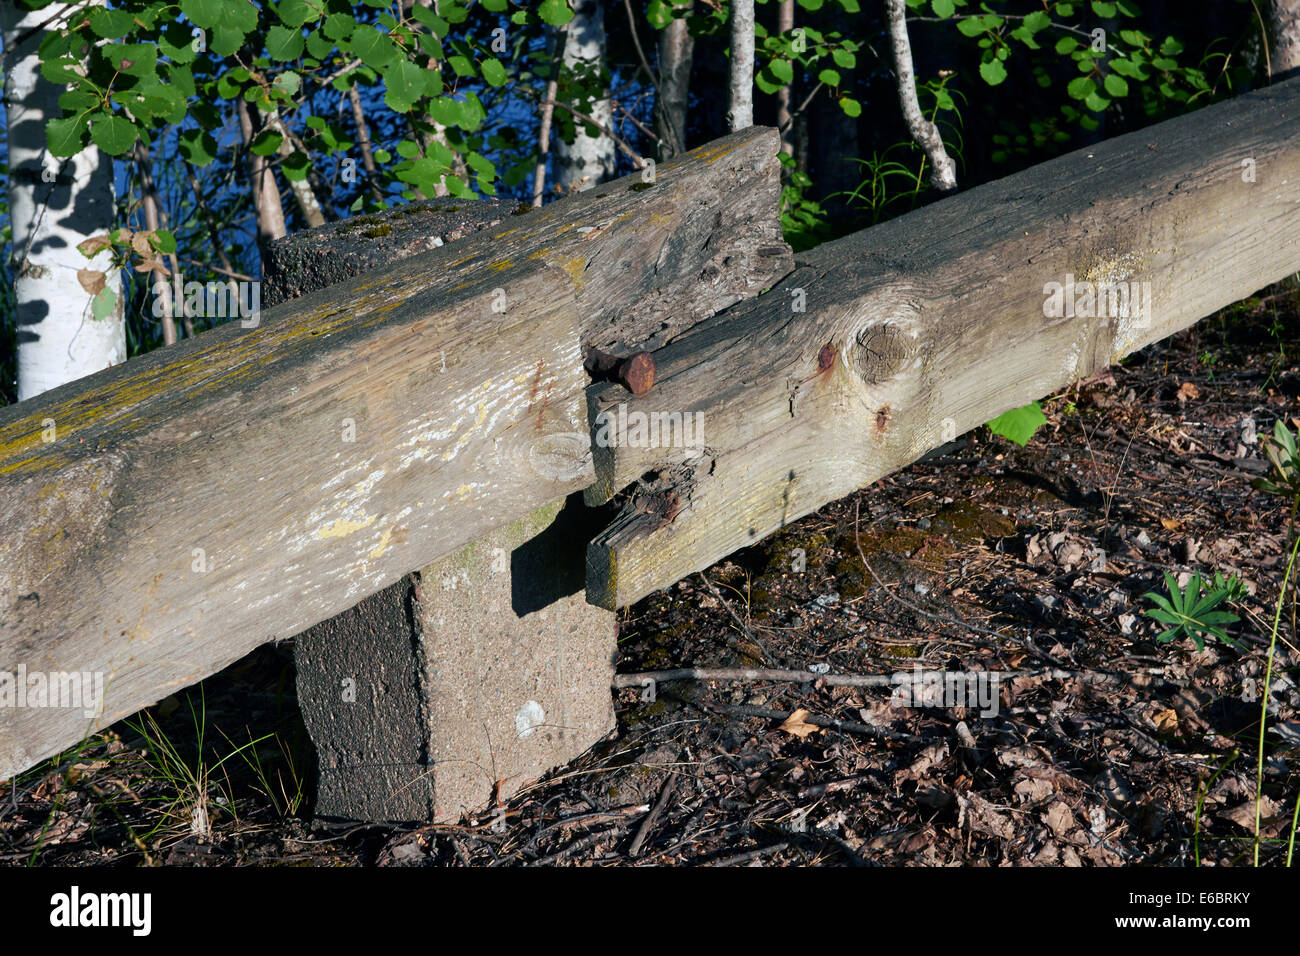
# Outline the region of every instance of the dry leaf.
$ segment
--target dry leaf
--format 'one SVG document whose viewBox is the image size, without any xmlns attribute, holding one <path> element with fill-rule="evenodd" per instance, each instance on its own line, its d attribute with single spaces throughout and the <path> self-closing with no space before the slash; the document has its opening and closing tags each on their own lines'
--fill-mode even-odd
<svg viewBox="0 0 1300 956">
<path fill-rule="evenodd" d="M 150 233 L 144 232 L 135 233 L 131 238 L 131 246 L 136 253 L 142 256 L 151 256 L 153 251 L 149 241 L 149 237 Z"/>
<path fill-rule="evenodd" d="M 84 240 L 77 245 L 78 250 L 88 257 L 92 257 L 101 250 L 111 245 L 109 238 L 105 235 L 101 236 L 93 236 Z"/>
<path fill-rule="evenodd" d="M 135 271 L 142 273 L 151 272 L 156 270 L 165 276 L 169 274 L 163 262 L 155 258 L 149 258 L 139 263 L 134 266 Z"/>
<path fill-rule="evenodd" d="M 1044 821 L 1054 834 L 1060 837 L 1065 835 L 1077 827 L 1074 816 L 1068 805 L 1061 801 L 1057 801 L 1050 806 L 1044 815 Z"/>
<path fill-rule="evenodd" d="M 1177 398 L 1180 403 L 1199 398 L 1199 390 L 1195 384 L 1190 382 L 1185 382 L 1180 387 L 1177 394 Z"/>
<path fill-rule="evenodd" d="M 1163 527 L 1169 531 L 1176 531 L 1182 528 L 1182 523 L 1176 519 L 1166 518 L 1161 518 L 1160 520 Z"/>
<path fill-rule="evenodd" d="M 1178 729 L 1178 717 L 1177 713 L 1173 708 L 1156 713 L 1152 718 L 1158 732 L 1163 733 L 1176 733 Z"/>
<path fill-rule="evenodd" d="M 819 727 L 803 720 L 810 713 L 805 709 L 795 709 L 778 729 L 803 739 L 818 731 Z"/>
<path fill-rule="evenodd" d="M 101 271 L 86 269 L 80 269 L 76 271 L 78 280 L 83 289 L 91 296 L 96 295 L 106 287 L 106 274 Z"/>
<path fill-rule="evenodd" d="M 1015 834 L 1011 822 L 990 803 L 975 793 L 957 794 L 959 811 L 958 822 L 959 829 L 968 824 L 973 832 L 1011 840 Z"/>
<path fill-rule="evenodd" d="M 1256 805 L 1253 798 L 1230 810 L 1219 812 L 1219 818 L 1230 821 L 1253 833 L 1256 821 Z M 1262 796 L 1259 809 L 1261 832 L 1270 837 L 1280 830 L 1279 805 L 1267 796 Z"/>
</svg>

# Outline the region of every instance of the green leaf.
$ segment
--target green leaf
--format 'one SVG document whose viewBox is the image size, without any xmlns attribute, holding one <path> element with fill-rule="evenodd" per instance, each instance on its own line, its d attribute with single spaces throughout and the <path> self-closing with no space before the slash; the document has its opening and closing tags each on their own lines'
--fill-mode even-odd
<svg viewBox="0 0 1300 956">
<path fill-rule="evenodd" d="M 128 75 L 142 77 L 155 75 L 157 56 L 157 46 L 152 44 L 108 44 L 103 49 L 104 56 L 114 68 Z"/>
<path fill-rule="evenodd" d="M 158 52 L 175 63 L 191 63 L 197 55 L 192 46 L 193 37 L 188 26 L 176 21 L 171 21 L 158 33 Z"/>
<path fill-rule="evenodd" d="M 109 113 L 103 112 L 91 116 L 90 135 L 93 142 L 107 154 L 115 156 L 124 154 L 132 147 L 138 137 L 138 129 L 129 119 Z"/>
<path fill-rule="evenodd" d="M 968 37 L 973 37 L 981 35 L 987 32 L 983 24 L 982 18 L 977 16 L 971 16 L 958 21 L 957 26 L 958 31 Z"/>
<path fill-rule="evenodd" d="M 822 70 L 818 73 L 819 81 L 833 87 L 837 87 L 841 81 L 841 75 L 834 69 L 827 68 Z"/>
<path fill-rule="evenodd" d="M 942 18 L 947 18 L 952 16 L 955 11 L 955 5 L 954 0 L 931 0 L 931 7 L 935 16 Z"/>
<path fill-rule="evenodd" d="M 179 136 L 179 149 L 184 159 L 195 166 L 204 167 L 213 162 L 216 157 L 218 146 L 215 139 L 207 130 L 193 129 L 182 130 Z"/>
<path fill-rule="evenodd" d="M 1039 427 L 1047 422 L 1039 402 L 1035 401 L 1023 407 L 1006 412 L 989 422 L 987 426 L 993 433 L 1000 435 L 1024 448 Z"/>
<path fill-rule="evenodd" d="M 92 314 L 94 319 L 101 320 L 108 318 L 114 314 L 117 303 L 117 295 L 115 291 L 104 287 L 92 300 Z"/>
<path fill-rule="evenodd" d="M 457 75 L 463 77 L 471 78 L 475 76 L 475 71 L 472 63 L 467 57 L 460 55 L 454 55 L 449 57 L 447 61 Z"/>
<path fill-rule="evenodd" d="M 299 27 L 319 19 L 325 14 L 325 5 L 323 0 L 280 0 L 277 11 L 281 22 L 287 26 L 294 27 Z"/>
<path fill-rule="evenodd" d="M 1086 97 L 1084 101 L 1085 106 L 1094 112 L 1102 112 L 1109 107 L 1111 100 L 1097 93 L 1093 93 Z"/>
<path fill-rule="evenodd" d="M 304 37 L 300 29 L 277 25 L 270 28 L 266 38 L 266 47 L 268 55 L 273 59 L 281 61 L 294 61 L 302 55 L 304 44 Z"/>
<path fill-rule="evenodd" d="M 1076 78 L 1069 83 L 1067 87 L 1067 92 L 1070 97 L 1076 100 L 1084 100 L 1089 96 L 1094 94 L 1096 90 L 1095 84 L 1091 77 L 1086 76 Z"/>
<path fill-rule="evenodd" d="M 281 170 L 289 182 L 295 182 L 305 180 L 312 166 L 308 156 L 301 151 L 296 150 L 281 162 Z"/>
<path fill-rule="evenodd" d="M 118 39 L 128 34 L 132 30 L 134 19 L 129 12 L 118 10 L 111 10 L 96 6 L 88 13 L 89 28 L 99 37 L 107 39 Z"/>
<path fill-rule="evenodd" d="M 503 86 L 507 82 L 508 74 L 505 67 L 495 58 L 486 58 L 480 65 L 483 77 L 486 82 L 495 87 Z"/>
<path fill-rule="evenodd" d="M 449 31 L 449 26 L 447 21 L 437 15 L 435 11 L 417 4 L 411 8 L 411 15 L 423 25 L 433 32 L 436 37 L 441 38 L 446 37 Z"/>
<path fill-rule="evenodd" d="M 663 0 L 651 0 L 647 5 L 646 18 L 648 23 L 657 31 L 666 28 L 673 19 L 672 7 Z"/>
<path fill-rule="evenodd" d="M 1116 14 L 1117 10 L 1116 5 L 1112 2 L 1105 2 L 1105 0 L 1092 0 L 1092 9 L 1097 16 L 1103 18 L 1113 18 Z"/>
<path fill-rule="evenodd" d="M 322 27 L 322 31 L 325 36 L 335 40 L 345 39 L 351 35 L 356 27 L 356 21 L 353 16 L 341 13 L 333 13 L 326 18 Z"/>
<path fill-rule="evenodd" d="M 300 89 L 302 81 L 300 76 L 295 72 L 291 70 L 287 70 L 276 77 L 272 85 L 274 89 L 283 93 L 288 97 L 295 96 Z"/>
<path fill-rule="evenodd" d="M 1051 26 L 1051 18 L 1049 14 L 1041 10 L 1028 14 L 1023 21 L 1022 26 L 1031 33 L 1036 33 Z"/>
<path fill-rule="evenodd" d="M 769 66 L 774 77 L 784 85 L 793 82 L 793 67 L 789 60 L 781 58 L 777 58 L 770 61 Z"/>
<path fill-rule="evenodd" d="M 1106 76 L 1104 82 L 1104 86 L 1108 94 L 1114 98 L 1118 98 L 1126 96 L 1130 90 L 1127 81 L 1120 76 L 1113 73 Z"/>
<path fill-rule="evenodd" d="M 325 59 L 335 48 L 335 41 L 325 37 L 322 31 L 318 29 L 309 33 L 306 38 L 306 48 L 308 55 L 317 59 Z"/>
<path fill-rule="evenodd" d="M 284 138 L 282 134 L 272 129 L 262 129 L 254 138 L 248 148 L 254 155 L 265 156 L 274 154 Z"/>
<path fill-rule="evenodd" d="M 836 65 L 844 69 L 852 69 L 856 67 L 856 54 L 850 51 L 842 48 L 836 48 L 831 51 L 832 57 Z"/>
<path fill-rule="evenodd" d="M 407 113 L 425 92 L 424 71 L 408 60 L 400 60 L 383 73 L 386 89 L 384 100 L 387 106 L 398 113 Z"/>
<path fill-rule="evenodd" d="M 57 157 L 72 157 L 84 148 L 88 125 L 85 115 L 72 117 L 50 120 L 46 126 L 47 147 L 51 155 Z"/>
<path fill-rule="evenodd" d="M 841 96 L 838 101 L 841 108 L 845 114 L 851 118 L 856 118 L 860 116 L 862 112 L 862 108 L 860 102 L 855 99 L 845 96 Z"/>
<path fill-rule="evenodd" d="M 568 23 L 575 15 L 566 0 L 543 0 L 536 11 L 545 24 L 553 26 L 558 26 Z"/>
<path fill-rule="evenodd" d="M 400 56 L 387 36 L 368 24 L 364 24 L 357 27 L 351 39 L 352 50 L 366 65 L 376 70 L 381 70 L 400 59 Z"/>
<path fill-rule="evenodd" d="M 1001 60 L 995 59 L 981 64 L 980 69 L 980 73 L 983 79 L 991 86 L 997 86 L 1006 80 L 1008 74 L 1006 69 Z"/>
<path fill-rule="evenodd" d="M 755 74 L 755 84 L 762 93 L 770 95 L 776 93 L 784 85 L 772 75 L 769 67 L 766 66 Z"/>
<path fill-rule="evenodd" d="M 170 230 L 159 228 L 154 233 L 152 240 L 152 244 L 156 249 L 164 254 L 171 254 L 176 252 L 177 248 L 177 244 L 174 235 Z"/>
</svg>

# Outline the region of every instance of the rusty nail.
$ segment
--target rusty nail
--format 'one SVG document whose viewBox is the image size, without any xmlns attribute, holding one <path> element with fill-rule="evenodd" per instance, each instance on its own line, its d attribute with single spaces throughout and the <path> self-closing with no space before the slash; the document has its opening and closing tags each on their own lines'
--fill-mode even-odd
<svg viewBox="0 0 1300 956">
<path fill-rule="evenodd" d="M 595 349 L 589 349 L 583 368 L 596 380 L 615 382 L 622 385 L 635 395 L 642 395 L 650 391 L 653 386 L 655 377 L 655 363 L 653 355 L 647 351 L 640 351 L 626 357 L 620 357 Z"/>
</svg>

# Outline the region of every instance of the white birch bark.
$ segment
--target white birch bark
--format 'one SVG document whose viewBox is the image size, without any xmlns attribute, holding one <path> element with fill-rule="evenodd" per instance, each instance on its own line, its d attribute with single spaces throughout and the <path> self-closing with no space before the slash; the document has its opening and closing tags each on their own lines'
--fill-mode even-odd
<svg viewBox="0 0 1300 956">
<path fill-rule="evenodd" d="M 1270 70 L 1272 79 L 1285 78 L 1300 67 L 1300 0 L 1270 0 L 1268 8 L 1270 52 Z"/>
<path fill-rule="evenodd" d="M 5 84 L 10 175 L 8 181 L 15 273 L 14 289 L 17 306 L 18 397 L 20 401 L 127 359 L 120 274 L 105 251 L 88 260 L 76 247 L 90 236 L 104 235 L 112 228 L 114 213 L 113 161 L 92 144 L 71 159 L 55 159 L 46 152 L 45 121 L 61 116 L 57 102 L 62 89 L 39 76 L 38 46 L 46 34 L 43 30 L 23 38 L 34 27 L 79 4 L 58 4 L 25 14 L 9 4 L 0 5 L 0 23 L 7 64 Z M 102 271 L 117 300 L 113 312 L 100 320 L 92 316 L 92 297 L 78 279 L 78 270 Z"/>
<path fill-rule="evenodd" d="M 567 144 L 557 134 L 552 146 L 553 181 L 565 192 L 589 188 L 612 176 L 615 170 L 615 146 L 611 137 L 600 132 L 594 137 L 586 135 L 584 122 L 575 117 L 576 132 L 573 143 Z M 598 0 L 577 0 L 573 7 L 575 16 L 567 25 L 563 53 L 563 68 L 569 72 L 600 69 L 605 57 L 605 34 L 603 6 Z M 607 97 L 594 102 L 588 115 L 605 129 L 612 129 L 612 104 Z M 581 104 L 575 103 L 575 108 L 587 113 Z"/>
<path fill-rule="evenodd" d="M 916 80 L 906 22 L 906 8 L 904 0 L 885 0 L 887 19 L 894 56 L 898 95 L 904 118 L 914 140 L 926 154 L 931 164 L 930 183 L 941 192 L 951 192 L 957 188 L 955 164 L 946 152 L 939 129 L 922 114 L 916 91 Z"/>
<path fill-rule="evenodd" d="M 733 132 L 753 126 L 753 87 L 755 48 L 755 17 L 753 0 L 732 0 L 730 19 L 730 55 L 728 108 L 727 115 L 728 129 Z"/>
</svg>

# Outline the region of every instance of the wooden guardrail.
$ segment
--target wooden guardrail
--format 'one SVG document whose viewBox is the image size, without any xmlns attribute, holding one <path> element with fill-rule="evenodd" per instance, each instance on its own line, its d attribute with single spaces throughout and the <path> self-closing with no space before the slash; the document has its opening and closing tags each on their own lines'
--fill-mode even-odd
<svg viewBox="0 0 1300 956">
<path fill-rule="evenodd" d="M 104 673 L 105 712 L 93 721 L 60 709 L 0 710 L 0 780 L 100 727 L 212 672 L 263 641 L 290 636 L 530 509 L 580 487 L 597 504 L 631 487 L 623 512 L 588 548 L 588 601 L 607 608 L 625 605 L 904 465 L 963 431 L 1084 375 L 1300 268 L 1300 81 L 1291 81 L 1055 160 L 815 250 L 792 263 L 776 230 L 775 132 L 751 129 L 662 166 L 652 183 L 631 176 L 430 252 L 268 310 L 252 331 L 232 324 L 0 412 L 0 668 Z M 657 385 L 640 397 L 617 385 L 586 386 L 581 346 L 622 347 L 656 346 Z"/>
<path fill-rule="evenodd" d="M 617 387 L 594 388 L 589 398 L 591 419 L 605 415 L 612 426 L 594 445 L 597 480 L 585 497 L 596 504 L 648 474 L 617 520 L 593 541 L 588 550 L 588 601 L 608 609 L 629 604 L 914 461 L 962 432 L 1049 393 L 1300 269 L 1300 81 L 1292 80 L 1059 158 L 810 251 L 797 259 L 798 268 L 771 291 L 694 326 L 656 354 L 657 384 L 650 394 L 633 398 Z M 703 442 L 638 441 L 632 429 L 695 414 Z"/>
<path fill-rule="evenodd" d="M 344 281 L 203 334 L 0 411 L 0 673 L 92 673 L 104 678 L 103 714 L 87 720 L 81 708 L 0 706 L 0 779 L 217 670 L 264 642 L 289 637 L 358 603 L 408 573 L 591 482 L 582 342 L 616 345 L 661 337 L 771 284 L 792 267 L 776 214 L 780 188 L 775 131 L 756 128 L 718 140 L 654 171 L 610 183 L 393 265 Z M 364 232 L 364 222 L 338 227 Z"/>
</svg>

